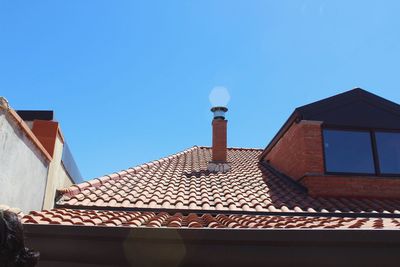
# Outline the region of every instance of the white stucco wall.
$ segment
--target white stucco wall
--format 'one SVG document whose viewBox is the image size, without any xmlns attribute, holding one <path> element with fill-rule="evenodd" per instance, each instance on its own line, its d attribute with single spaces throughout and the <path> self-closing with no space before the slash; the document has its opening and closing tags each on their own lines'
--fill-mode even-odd
<svg viewBox="0 0 400 267">
<path fill-rule="evenodd" d="M 54 207 L 54 201 L 56 189 L 60 189 L 68 187 L 72 185 L 72 181 L 65 170 L 61 162 L 63 150 L 63 142 L 58 134 L 56 141 L 54 152 L 53 159 L 50 165 L 46 188 L 45 198 L 44 205 L 43 209 L 50 209 Z"/>
<path fill-rule="evenodd" d="M 39 210 L 43 207 L 45 188 L 47 179 L 48 167 L 45 157 L 17 124 L 15 120 L 4 110 L 0 110 L 0 204 L 4 204 L 13 207 L 19 208 L 25 213 L 34 210 Z"/>
</svg>

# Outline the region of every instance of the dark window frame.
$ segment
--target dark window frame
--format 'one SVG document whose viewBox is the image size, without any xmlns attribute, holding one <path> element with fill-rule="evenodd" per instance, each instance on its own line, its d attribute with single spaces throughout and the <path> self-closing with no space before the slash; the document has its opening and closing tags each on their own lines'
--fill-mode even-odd
<svg viewBox="0 0 400 267">
<path fill-rule="evenodd" d="M 375 132 L 383 132 L 396 133 L 400 134 L 400 129 L 386 129 L 374 128 L 352 127 L 348 126 L 326 125 L 322 125 L 321 127 L 322 147 L 323 155 L 324 173 L 328 175 L 332 175 L 355 176 L 364 176 L 377 177 L 375 176 L 384 177 L 400 177 L 400 173 L 382 173 L 380 169 L 380 165 L 378 152 L 376 139 Z M 327 171 L 326 155 L 325 150 L 325 143 L 324 130 L 332 130 L 352 132 L 367 132 L 370 134 L 370 138 L 372 149 L 372 153 L 374 164 L 375 173 L 367 173 L 345 172 L 337 172 Z"/>
</svg>

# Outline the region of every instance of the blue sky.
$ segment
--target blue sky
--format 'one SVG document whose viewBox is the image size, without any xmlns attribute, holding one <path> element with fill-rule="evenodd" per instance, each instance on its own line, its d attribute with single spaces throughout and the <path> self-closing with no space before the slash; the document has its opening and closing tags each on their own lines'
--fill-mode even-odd
<svg viewBox="0 0 400 267">
<path fill-rule="evenodd" d="M 264 148 L 290 114 L 294 108 L 356 87 L 360 87 L 396 102 L 400 102 L 399 80 L 400 58 L 400 1 L 345 1 L 341 0 L 243 1 L 222 0 L 204 1 L 99 1 L 28 1 L 0 0 L 0 95 L 5 96 L 14 109 L 53 109 L 83 175 L 87 179 L 113 172 L 165 156 L 195 145 L 211 145 L 211 115 L 208 96 L 214 86 L 225 86 L 230 91 L 228 142 L 230 146 Z"/>
</svg>

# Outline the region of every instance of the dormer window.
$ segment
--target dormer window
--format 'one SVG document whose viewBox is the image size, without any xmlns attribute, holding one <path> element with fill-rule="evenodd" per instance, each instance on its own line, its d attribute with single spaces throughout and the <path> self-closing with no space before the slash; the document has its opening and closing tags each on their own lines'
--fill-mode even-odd
<svg viewBox="0 0 400 267">
<path fill-rule="evenodd" d="M 385 175 L 387 176 L 400 174 L 400 133 L 390 132 L 362 131 L 360 130 L 356 131 L 329 129 L 323 129 L 325 172 L 329 174 L 344 174 Z"/>
<path fill-rule="evenodd" d="M 393 174 L 400 174 L 400 132 L 375 132 L 376 145 L 379 162 L 380 173 L 388 175 Z"/>
<path fill-rule="evenodd" d="M 347 173 L 370 174 L 375 174 L 374 159 L 370 132 L 366 131 L 349 131 L 325 129 L 323 131 L 325 162 L 325 169 L 327 173 Z"/>
<path fill-rule="evenodd" d="M 361 89 L 357 88 L 350 91 L 297 108 L 292 114 L 266 148 L 259 159 L 263 161 L 307 188 L 309 194 L 313 196 L 375 197 L 400 199 L 400 105 L 377 96 Z"/>
</svg>

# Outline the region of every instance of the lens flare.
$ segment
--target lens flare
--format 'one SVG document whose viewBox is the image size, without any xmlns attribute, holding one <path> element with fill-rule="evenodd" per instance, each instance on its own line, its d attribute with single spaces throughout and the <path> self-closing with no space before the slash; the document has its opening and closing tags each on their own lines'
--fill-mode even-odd
<svg viewBox="0 0 400 267">
<path fill-rule="evenodd" d="M 213 88 L 209 96 L 209 99 L 213 107 L 220 107 L 218 106 L 226 107 L 230 99 L 230 95 L 226 87 L 222 86 L 217 86 Z"/>
</svg>

